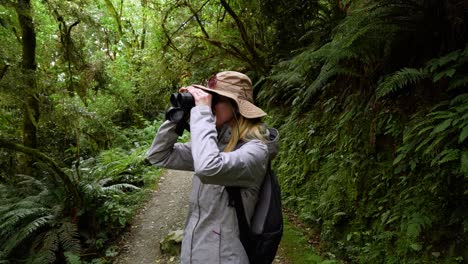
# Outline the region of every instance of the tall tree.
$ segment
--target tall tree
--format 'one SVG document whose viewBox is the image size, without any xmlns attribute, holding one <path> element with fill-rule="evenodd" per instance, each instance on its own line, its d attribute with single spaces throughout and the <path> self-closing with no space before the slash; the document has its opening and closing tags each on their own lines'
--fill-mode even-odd
<svg viewBox="0 0 468 264">
<path fill-rule="evenodd" d="M 16 10 L 21 28 L 22 32 L 22 62 L 21 64 L 23 73 L 24 87 L 24 93 L 25 95 L 23 103 L 23 144 L 28 147 L 33 148 L 37 148 L 37 125 L 40 115 L 39 102 L 36 87 L 36 34 L 32 16 L 33 12 L 30 0 L 19 0 L 16 6 Z M 32 159 L 27 158 L 26 163 L 27 167 L 25 172 L 30 172 Z"/>
</svg>

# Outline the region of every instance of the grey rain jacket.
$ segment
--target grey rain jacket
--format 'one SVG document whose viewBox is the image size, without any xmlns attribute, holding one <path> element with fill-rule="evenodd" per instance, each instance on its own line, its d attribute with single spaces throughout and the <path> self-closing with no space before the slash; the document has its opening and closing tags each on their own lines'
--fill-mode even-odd
<svg viewBox="0 0 468 264">
<path fill-rule="evenodd" d="M 188 216 L 185 224 L 184 237 L 182 242 L 181 259 L 181 264 L 213 264 L 217 263 L 228 264 L 232 263 L 241 264 L 250 263 L 239 238 L 239 232 L 235 208 L 228 206 L 228 194 L 224 186 L 240 186 L 246 214 L 251 218 L 256 204 L 259 189 L 266 173 L 268 162 L 276 153 L 278 132 L 274 129 L 269 129 L 271 141 L 265 143 L 259 140 L 251 140 L 238 145 L 237 150 L 227 153 L 222 151 L 229 141 L 230 135 L 230 129 L 227 125 L 217 132 L 215 125 L 215 119 L 210 106 L 197 106 L 191 109 L 190 125 L 191 131 L 191 143 L 176 143 L 178 136 L 175 131 L 176 124 L 168 121 L 164 122 L 159 129 L 150 149 L 147 154 L 150 162 L 155 165 L 172 169 L 194 171 L 191 190 Z"/>
</svg>

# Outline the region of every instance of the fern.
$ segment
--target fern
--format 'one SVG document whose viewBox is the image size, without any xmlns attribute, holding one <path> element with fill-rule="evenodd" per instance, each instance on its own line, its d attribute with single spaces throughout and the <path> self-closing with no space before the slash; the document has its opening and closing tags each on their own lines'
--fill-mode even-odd
<svg viewBox="0 0 468 264">
<path fill-rule="evenodd" d="M 22 228 L 16 233 L 5 241 L 3 250 L 3 254 L 8 255 L 10 254 L 12 250 L 22 243 L 33 234 L 42 228 L 51 224 L 53 220 L 53 216 L 47 215 L 35 219 Z"/>
<path fill-rule="evenodd" d="M 0 217 L 0 240 L 2 240 L 0 251 L 3 258 L 16 257 L 27 258 L 28 262 L 39 263 L 54 263 L 56 256 L 62 249 L 67 248 L 75 252 L 79 252 L 80 246 L 76 226 L 67 219 L 62 218 L 66 209 L 69 210 L 68 206 L 63 205 L 68 201 L 62 197 L 67 197 L 62 186 L 56 186 L 54 181 L 48 181 L 45 177 L 43 182 L 26 175 L 18 175 L 19 182 L 15 185 L 10 185 L 5 194 L 6 197 L 15 196 L 20 192 L 25 192 L 26 190 L 31 194 L 20 199 L 12 200 L 6 205 L 2 206 Z M 18 255 L 17 248 L 30 248 L 29 252 L 24 253 L 20 256 Z"/>
<path fill-rule="evenodd" d="M 80 256 L 75 254 L 72 252 L 66 251 L 64 254 L 66 258 L 67 264 L 81 264 Z"/>
<path fill-rule="evenodd" d="M 80 242 L 78 238 L 79 237 L 77 225 L 71 222 L 71 219 L 67 219 L 67 221 L 63 221 L 61 224 L 60 228 L 58 230 L 58 237 L 63 250 L 71 253 L 78 254 L 81 252 L 81 247 Z"/>
<path fill-rule="evenodd" d="M 377 98 L 384 97 L 391 93 L 396 93 L 398 92 L 407 86 L 417 84 L 422 80 L 431 78 L 434 83 L 438 82 L 443 78 L 447 78 L 451 80 L 447 90 L 452 90 L 467 86 L 468 82 L 468 78 L 462 74 L 458 75 L 456 70 L 466 66 L 465 65 L 468 55 L 464 56 L 463 54 L 467 54 L 468 46 L 463 50 L 457 50 L 449 53 L 439 58 L 433 59 L 428 62 L 424 68 L 414 69 L 416 68 L 404 68 L 384 78 L 379 84 L 376 90 L 376 94 Z"/>
<path fill-rule="evenodd" d="M 463 128 L 460 134 L 459 133 L 458 143 L 463 143 L 468 136 L 468 124 L 466 124 Z"/>
<path fill-rule="evenodd" d="M 48 214 L 50 210 L 43 208 L 21 208 L 12 210 L 2 216 L 0 219 L 2 223 L 0 226 L 0 238 L 5 239 L 7 235 L 15 232 L 14 228 L 18 224 L 26 219 L 33 217 L 40 217 Z"/>
<path fill-rule="evenodd" d="M 39 251 L 31 256 L 31 262 L 35 264 L 44 263 L 54 263 L 56 259 L 56 253 L 59 249 L 59 245 L 60 246 L 57 232 L 56 228 L 51 230 L 43 233 L 36 238 L 33 244 L 33 248 Z"/>
<path fill-rule="evenodd" d="M 378 73 L 378 65 L 381 60 L 390 59 L 391 49 L 388 49 L 399 35 L 404 32 L 412 32 L 416 30 L 415 24 L 420 20 L 421 6 L 419 1 L 376 1 L 375 3 L 371 2 L 365 5 L 361 3 L 352 5 L 350 15 L 344 18 L 333 31 L 331 41 L 318 48 L 312 45 L 292 59 L 278 64 L 273 70 L 272 76 L 268 78 L 273 89 L 265 89 L 260 92 L 259 98 L 263 100 L 276 101 L 280 100 L 289 104 L 296 102 L 295 97 L 301 102 L 295 106 L 300 108 L 309 105 L 314 98 L 327 87 L 334 87 L 333 83 L 337 76 L 342 76 L 367 82 L 373 79 Z M 380 96 L 401 88 L 405 85 L 425 78 L 424 72 L 415 72 L 419 70 L 404 69 L 401 73 L 396 74 L 393 78 L 388 78 L 381 88 Z M 289 99 L 291 95 L 295 99 Z"/>
<path fill-rule="evenodd" d="M 354 1 L 348 15 L 334 30 L 328 43 L 318 48 L 313 44 L 297 53 L 294 57 L 275 66 L 265 88 L 260 92 L 261 98 L 290 108 L 289 113 L 275 112 L 270 122 L 279 126 L 286 149 L 281 149 L 275 162 L 287 206 L 294 209 L 301 219 L 319 230 L 321 238 L 330 243 L 331 252 L 354 263 L 430 263 L 434 262 L 455 263 L 454 258 L 464 253 L 465 238 L 460 237 L 466 226 L 466 208 L 460 201 L 465 201 L 468 157 L 466 146 L 468 134 L 468 102 L 466 90 L 467 48 L 428 58 L 426 53 L 405 48 L 405 42 L 417 36 L 430 39 L 434 37 L 421 30 L 427 14 L 429 1 L 374 1 Z M 441 252 L 437 259 L 430 253 Z M 437 48 L 428 42 L 428 48 Z"/>
<path fill-rule="evenodd" d="M 137 190 L 141 189 L 133 185 L 129 184 L 122 183 L 124 184 L 116 184 L 109 186 L 104 187 L 101 189 L 105 192 L 113 192 L 117 191 L 132 190 Z"/>
<path fill-rule="evenodd" d="M 464 93 L 449 101 L 443 102 L 437 105 L 423 118 L 411 128 L 408 129 L 407 135 L 403 138 L 404 142 L 404 146 L 399 150 L 400 154 L 394 162 L 395 165 L 402 161 L 404 157 L 411 157 L 410 153 L 419 153 L 431 160 L 431 166 L 439 166 L 447 163 L 456 161 L 463 157 L 458 148 L 452 148 L 457 144 L 462 144 L 468 135 L 468 114 L 465 113 L 468 111 L 468 94 Z M 456 134 L 456 137 L 451 136 Z"/>
<path fill-rule="evenodd" d="M 428 73 L 423 70 L 419 69 L 409 68 L 404 68 L 384 78 L 383 82 L 380 82 L 376 90 L 376 94 L 377 98 L 380 98 L 386 96 L 391 93 L 395 93 L 406 87 L 407 85 L 411 84 L 415 84 L 429 76 Z"/>
</svg>

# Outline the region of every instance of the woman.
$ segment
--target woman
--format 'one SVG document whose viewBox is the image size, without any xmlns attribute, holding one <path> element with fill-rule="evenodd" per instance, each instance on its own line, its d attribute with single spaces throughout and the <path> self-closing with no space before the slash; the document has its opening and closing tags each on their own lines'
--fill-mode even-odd
<svg viewBox="0 0 468 264">
<path fill-rule="evenodd" d="M 181 88 L 179 92 L 189 92 L 194 96 L 195 106 L 191 109 L 190 118 L 191 142 L 183 144 L 177 143 L 176 124 L 169 121 L 163 123 L 158 132 L 148 153 L 148 159 L 155 165 L 173 169 L 194 171 L 188 216 L 186 221 L 181 253 L 181 263 L 200 264 L 227 263 L 250 263 L 239 238 L 239 231 L 235 208 L 228 205 L 228 194 L 224 186 L 242 186 L 241 194 L 247 218 L 250 219 L 254 211 L 259 189 L 266 173 L 268 162 L 276 153 L 277 131 L 273 129 L 267 129 L 259 119 L 267 114 L 253 103 L 252 83 L 246 75 L 233 71 L 219 72 L 208 81 L 208 87 L 197 85 Z"/>
</svg>

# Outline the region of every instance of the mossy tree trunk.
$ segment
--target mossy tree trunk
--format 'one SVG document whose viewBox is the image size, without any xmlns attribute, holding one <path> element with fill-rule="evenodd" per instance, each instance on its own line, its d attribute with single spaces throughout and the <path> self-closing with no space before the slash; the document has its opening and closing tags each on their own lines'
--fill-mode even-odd
<svg viewBox="0 0 468 264">
<path fill-rule="evenodd" d="M 16 6 L 16 10 L 22 31 L 22 60 L 23 82 L 23 94 L 25 95 L 23 99 L 23 145 L 32 148 L 37 148 L 37 123 L 40 117 L 39 102 L 36 87 L 36 79 L 35 75 L 36 69 L 36 36 L 33 21 L 33 12 L 30 0 L 19 0 Z M 32 159 L 26 156 L 23 161 L 24 169 L 24 173 L 31 174 L 32 170 Z"/>
</svg>

